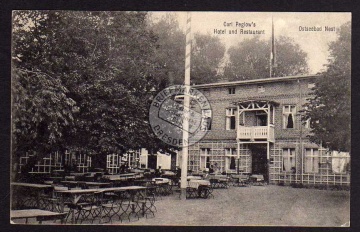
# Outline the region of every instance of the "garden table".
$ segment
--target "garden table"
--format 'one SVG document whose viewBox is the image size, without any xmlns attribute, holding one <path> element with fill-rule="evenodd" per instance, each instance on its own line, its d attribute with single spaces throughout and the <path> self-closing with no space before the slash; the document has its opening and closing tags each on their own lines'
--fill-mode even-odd
<svg viewBox="0 0 360 232">
<path fill-rule="evenodd" d="M 40 184 L 26 183 L 16 182 L 12 182 L 11 185 L 14 189 L 15 190 L 15 188 L 20 188 L 15 191 L 12 191 L 15 193 L 17 200 L 16 198 L 17 203 L 24 199 L 19 199 L 25 197 L 29 197 L 28 201 L 29 200 L 32 206 L 33 205 L 39 209 L 40 205 L 41 195 L 45 193 L 43 192 L 46 190 L 52 189 L 53 187 L 52 185 Z M 25 200 L 24 203 L 25 205 Z"/>
<path fill-rule="evenodd" d="M 159 193 L 163 195 L 168 195 L 172 193 L 172 185 L 170 185 L 171 181 L 170 179 L 166 178 L 153 178 L 152 181 L 154 181 L 155 184 L 159 186 Z"/>
<path fill-rule="evenodd" d="M 65 217 L 66 213 L 60 213 L 49 211 L 37 209 L 29 209 L 25 210 L 12 210 L 10 211 L 10 215 L 11 219 L 26 219 L 26 222 L 24 223 L 28 223 L 28 219 L 31 218 L 36 218 L 37 222 L 38 220 L 40 225 L 42 221 L 46 220 L 50 220 L 61 219 L 61 224 L 63 221 L 63 217 Z"/>
<path fill-rule="evenodd" d="M 209 180 L 198 180 L 192 179 L 194 180 L 189 180 L 187 183 L 187 187 L 194 188 L 192 189 L 197 189 L 198 197 L 202 197 L 207 198 L 207 193 L 206 195 L 207 187 L 210 186 L 211 186 L 211 184 Z"/>
<path fill-rule="evenodd" d="M 80 185 L 86 185 L 88 187 L 94 187 L 101 188 L 99 187 L 109 186 L 110 184 L 110 183 L 94 182 L 75 181 L 61 181 L 62 184 L 71 185 L 76 187 Z"/>
<path fill-rule="evenodd" d="M 200 185 L 201 186 L 208 186 L 212 185 L 210 183 L 210 181 L 206 180 L 189 180 L 188 183 L 188 187 L 194 188 L 198 189 Z"/>
<path fill-rule="evenodd" d="M 200 176 L 187 176 L 187 180 L 189 181 L 190 180 L 200 180 L 203 178 Z"/>
</svg>

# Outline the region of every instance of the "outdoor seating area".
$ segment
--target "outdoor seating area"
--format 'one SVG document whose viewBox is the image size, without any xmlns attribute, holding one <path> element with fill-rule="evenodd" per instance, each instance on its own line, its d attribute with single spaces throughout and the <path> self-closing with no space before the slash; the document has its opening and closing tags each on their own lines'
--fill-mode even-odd
<svg viewBox="0 0 360 232">
<path fill-rule="evenodd" d="M 149 172 L 146 176 L 144 171 L 134 171 L 125 173 L 109 174 L 100 170 L 95 172 L 72 172 L 56 176 L 52 175 L 31 179 L 31 183 L 19 182 L 11 182 L 12 198 L 11 218 L 14 223 L 38 223 L 43 224 L 47 223 L 84 224 L 107 224 L 133 222 L 143 218 L 155 218 L 158 211 L 157 205 L 159 201 L 170 199 L 177 200 L 181 199 L 181 190 L 180 186 L 181 180 L 175 172 L 167 170 L 160 173 L 160 177 Z M 208 175 L 187 175 L 186 199 L 216 199 L 216 192 L 233 186 L 248 185 L 260 182 L 253 176 L 242 174 L 231 174 L 227 175 L 212 174 Z"/>
<path fill-rule="evenodd" d="M 152 176 L 144 176 L 142 172 L 133 172 L 109 175 L 101 172 L 93 173 L 70 173 L 61 177 L 54 179 L 50 177 L 45 177 L 37 183 L 11 182 L 12 196 L 11 219 L 14 223 L 37 223 L 44 224 L 48 223 L 73 224 L 106 224 L 131 222 L 139 220 L 141 218 L 155 218 L 158 212 L 157 205 L 158 201 L 160 201 L 171 198 L 178 201 L 181 197 L 180 179 L 172 171 L 164 171 L 160 177 Z M 187 176 L 186 199 L 214 199 L 216 196 L 213 189 L 222 188 L 227 188 L 230 186 L 231 178 L 225 175 L 212 175 L 207 177 L 197 176 Z"/>
</svg>

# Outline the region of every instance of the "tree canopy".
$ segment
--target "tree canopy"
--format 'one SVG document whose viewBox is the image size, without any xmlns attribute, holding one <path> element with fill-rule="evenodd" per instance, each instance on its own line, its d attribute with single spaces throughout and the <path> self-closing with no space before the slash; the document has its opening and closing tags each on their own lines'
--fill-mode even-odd
<svg viewBox="0 0 360 232">
<path fill-rule="evenodd" d="M 327 70 L 321 73 L 322 78 L 318 78 L 313 89 L 314 97 L 309 99 L 309 102 L 305 106 L 305 114 L 302 120 L 310 120 L 310 124 L 313 134 L 309 137 L 312 141 L 332 150 L 345 151 L 349 152 L 351 147 L 351 60 L 351 23 L 349 22 L 340 27 L 337 33 L 337 40 L 329 44 L 329 49 L 330 53 L 329 62 L 326 66 Z"/>
<path fill-rule="evenodd" d="M 155 34 L 158 39 L 154 60 L 158 68 L 158 75 L 163 77 L 170 74 L 171 82 L 174 84 L 183 84 L 185 71 L 184 69 L 185 59 L 185 34 L 179 27 L 179 23 L 173 14 L 169 13 L 155 22 L 149 21 L 149 29 Z M 220 39 L 214 36 L 195 33 L 192 43 L 191 64 L 191 84 L 199 84 L 212 82 L 216 82 L 217 78 L 217 71 L 225 53 L 225 45 L 220 40 Z"/>
<path fill-rule="evenodd" d="M 218 69 L 224 57 L 225 51 L 225 46 L 218 37 L 196 33 L 194 36 L 194 41 L 192 46 L 191 75 L 191 82 L 195 84 L 201 84 L 215 82 L 218 78 Z"/>
<path fill-rule="evenodd" d="M 148 122 L 148 112 L 152 97 L 161 89 L 161 81 L 157 77 L 153 54 L 156 48 L 156 37 L 146 29 L 146 12 L 82 12 L 60 11 L 15 11 L 13 17 L 12 83 L 13 107 L 13 150 L 15 155 L 21 155 L 26 152 L 36 151 L 44 155 L 48 152 L 61 149 L 68 149 L 85 152 L 89 154 L 107 154 L 111 152 L 121 152 L 144 147 L 154 151 L 164 151 L 173 152 L 172 148 L 155 137 Z"/>
<path fill-rule="evenodd" d="M 231 47 L 228 51 L 229 57 L 229 61 L 224 70 L 224 78 L 231 81 L 238 80 L 243 80 L 265 78 L 270 77 L 270 48 L 271 44 L 270 41 L 260 40 L 260 36 L 255 36 L 255 37 L 241 41 L 238 45 Z M 293 75 L 305 74 L 308 72 L 307 59 L 307 55 L 293 39 L 285 36 L 280 36 L 275 40 L 276 48 L 276 61 L 277 67 L 273 69 L 272 77 L 277 77 Z"/>
</svg>

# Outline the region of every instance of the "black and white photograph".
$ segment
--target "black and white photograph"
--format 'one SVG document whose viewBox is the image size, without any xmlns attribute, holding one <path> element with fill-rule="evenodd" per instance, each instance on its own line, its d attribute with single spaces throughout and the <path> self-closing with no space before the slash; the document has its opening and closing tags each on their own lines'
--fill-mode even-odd
<svg viewBox="0 0 360 232">
<path fill-rule="evenodd" d="M 10 223 L 25 225 L 83 225 L 139 226 L 243 226 L 350 227 L 351 149 L 351 58 L 352 16 L 351 12 L 153 11 L 13 10 L 11 24 L 11 140 L 10 167 Z"/>
</svg>

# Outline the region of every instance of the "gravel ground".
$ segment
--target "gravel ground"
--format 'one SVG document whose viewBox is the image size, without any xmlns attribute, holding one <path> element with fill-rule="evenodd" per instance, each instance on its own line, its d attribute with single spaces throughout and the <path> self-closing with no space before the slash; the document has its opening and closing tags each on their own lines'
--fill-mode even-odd
<svg viewBox="0 0 360 232">
<path fill-rule="evenodd" d="M 175 195 L 166 196 L 156 201 L 157 212 L 155 213 L 155 217 L 143 218 L 129 222 L 120 222 L 113 221 L 112 225 L 153 225 L 164 226 L 168 225 L 191 226 L 284 226 L 335 227 L 343 225 L 349 226 L 350 218 L 350 191 L 338 191 L 298 188 L 284 187 L 272 185 L 266 186 L 238 187 L 231 187 L 227 189 L 215 189 L 213 194 L 215 198 L 205 199 L 195 199 L 181 200 Z M 58 224 L 55 222 L 44 222 L 44 224 Z M 33 220 L 28 223 L 37 223 Z M 23 223 L 25 222 L 19 221 L 15 223 Z"/>
<path fill-rule="evenodd" d="M 120 224 L 145 225 L 171 225 L 212 226 L 287 226 L 325 226 L 327 227 L 340 226 L 350 221 L 350 191 L 338 191 L 294 188 L 271 185 L 267 186 L 237 187 L 231 187 L 227 189 L 214 189 L 214 198 L 208 199 L 196 199 L 180 200 L 174 195 L 164 197 L 156 202 L 157 212 L 154 218 L 140 218 L 140 220 Z"/>
</svg>

